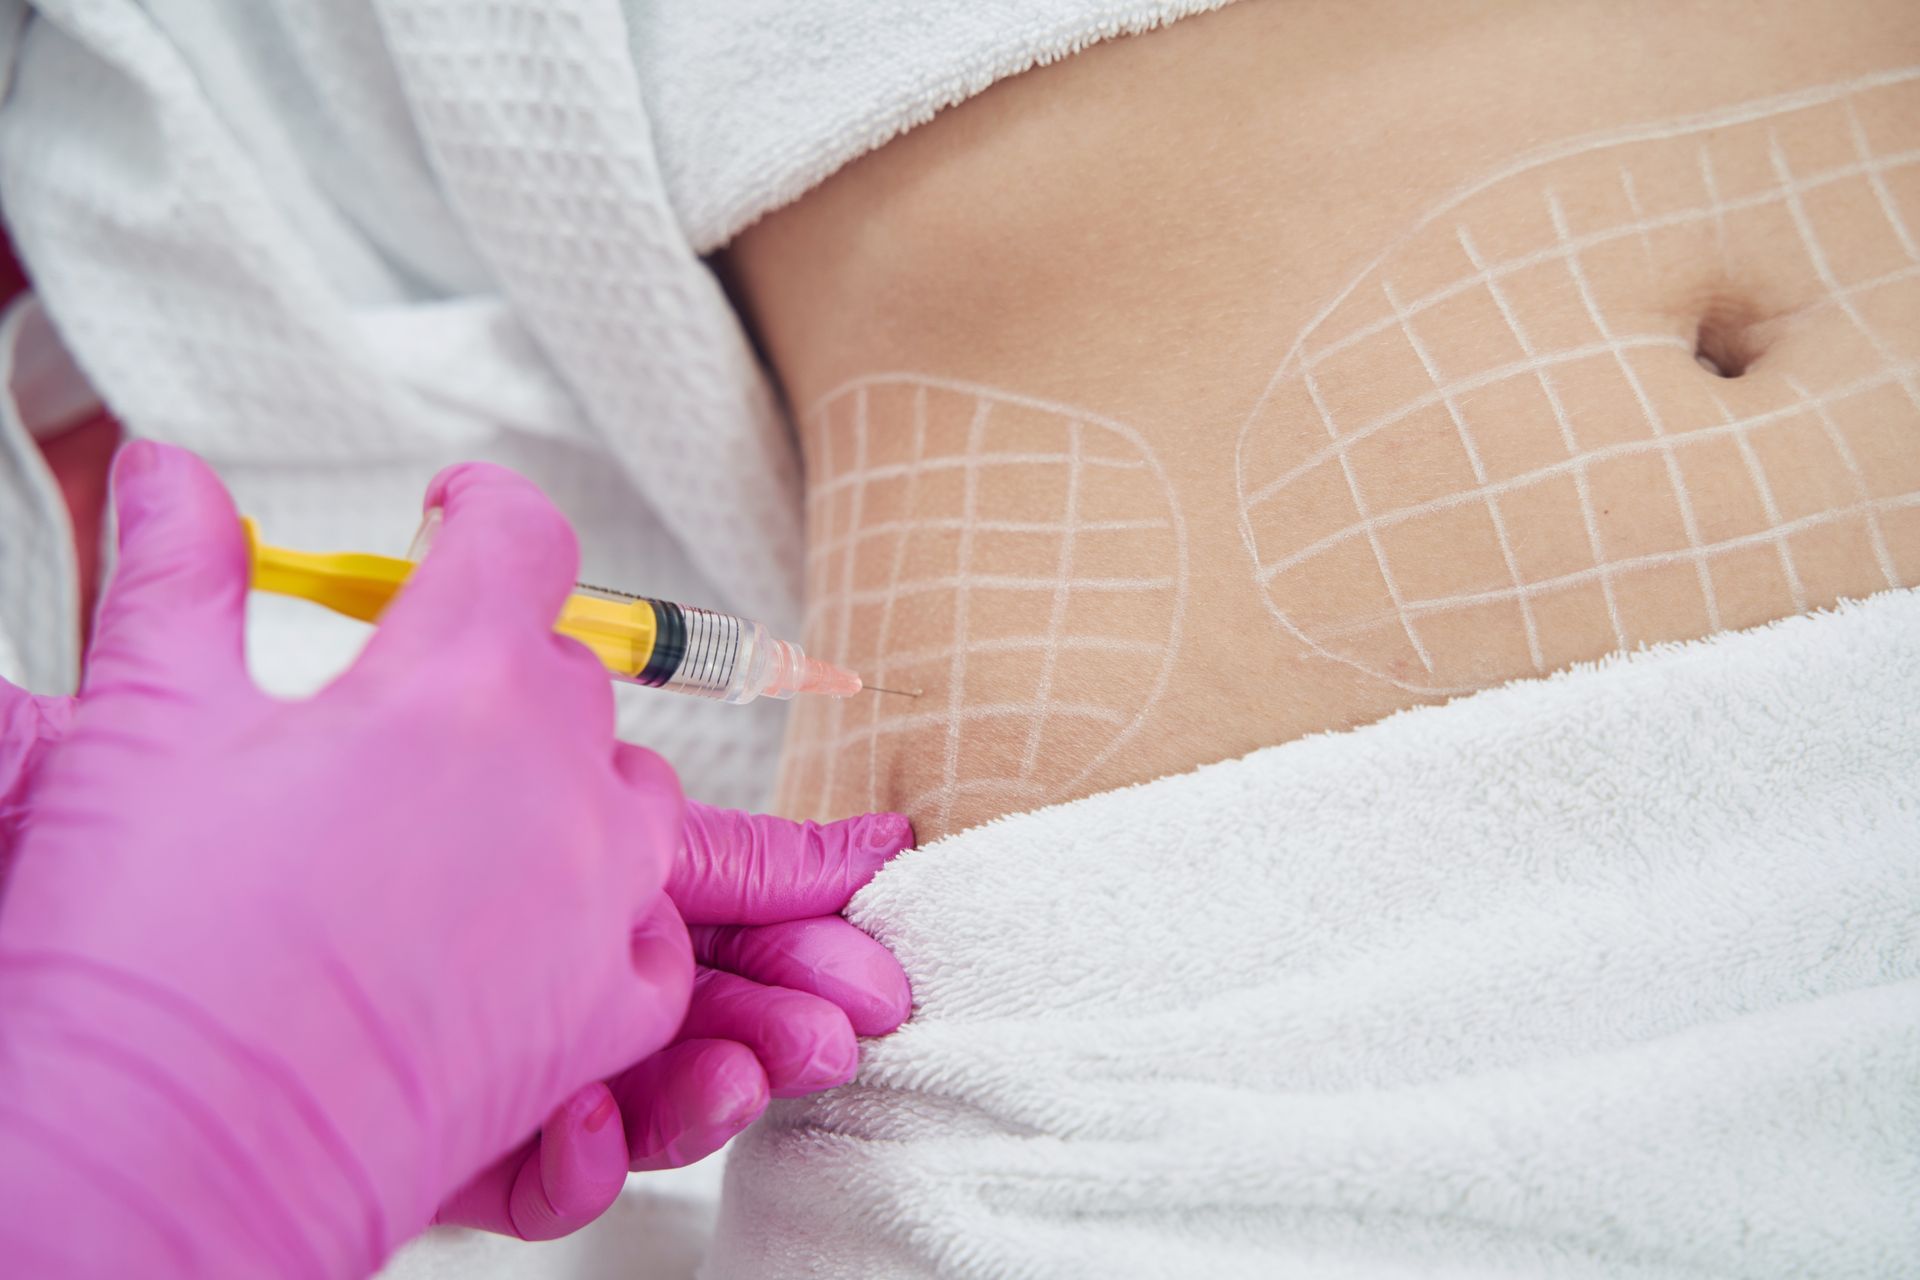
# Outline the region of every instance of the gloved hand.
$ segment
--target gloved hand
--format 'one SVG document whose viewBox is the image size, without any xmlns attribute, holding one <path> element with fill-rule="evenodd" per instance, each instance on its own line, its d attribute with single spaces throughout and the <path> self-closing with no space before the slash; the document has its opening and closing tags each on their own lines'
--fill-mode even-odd
<svg viewBox="0 0 1920 1280">
<path fill-rule="evenodd" d="M 557 1099 L 661 1050 L 677 1033 L 694 981 L 686 929 L 661 892 L 682 837 L 683 809 L 672 773 L 651 752 L 614 746 L 608 680 L 588 653 L 549 629 L 575 568 L 571 533 L 533 488 L 494 468 L 454 468 L 429 493 L 447 515 L 441 538 L 354 668 L 312 701 L 281 704 L 253 689 L 239 660 L 246 557 L 231 505 L 209 471 L 182 452 L 136 444 L 116 472 L 122 552 L 70 733 L 38 772 L 0 923 L 0 1253 L 34 1267 L 189 1273 L 364 1273 L 422 1223 L 445 1193 L 531 1130 Z"/>
<path fill-rule="evenodd" d="M 589 1085 L 554 1112 L 538 1136 L 492 1166 L 443 1205 L 435 1221 L 482 1228 L 531 1240 L 563 1236 L 595 1220 L 614 1202 L 628 1172 L 681 1166 L 711 1154 L 760 1115 L 770 1096 L 795 1096 L 846 1083 L 857 1065 L 855 1035 L 880 1035 L 897 1028 L 910 1010 L 910 991 L 897 961 L 882 946 L 835 914 L 884 862 L 912 843 L 912 829 L 901 815 L 878 813 L 817 827 L 688 803 L 685 840 L 667 889 L 692 933 L 698 968 L 689 1013 L 673 1046 L 608 1081 Z"/>
</svg>

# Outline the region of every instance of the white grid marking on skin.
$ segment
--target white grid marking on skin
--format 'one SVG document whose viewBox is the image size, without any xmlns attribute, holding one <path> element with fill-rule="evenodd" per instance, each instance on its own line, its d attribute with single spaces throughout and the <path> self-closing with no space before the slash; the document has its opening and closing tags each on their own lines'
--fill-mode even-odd
<svg viewBox="0 0 1920 1280">
<path fill-rule="evenodd" d="M 1814 414 L 1850 476 L 1861 499 L 1866 506 L 1866 520 L 1871 545 L 1878 565 L 1889 587 L 1897 588 L 1902 585 L 1884 537 L 1877 506 L 1873 501 L 1864 475 L 1850 446 L 1834 421 L 1827 405 L 1817 402 L 1797 379 L 1788 376 L 1784 378 L 1786 384 Z"/>
<path fill-rule="evenodd" d="M 1836 101 L 1870 90 L 1901 85 L 1920 79 L 1920 67 L 1908 67 L 1696 114 L 1656 124 L 1632 127 L 1574 138 L 1521 157 L 1454 192 L 1383 251 L 1315 314 L 1289 349 L 1250 412 L 1246 423 L 1254 422 L 1277 387 L 1306 360 L 1305 341 L 1373 270 L 1400 246 L 1412 240 L 1432 222 L 1473 197 L 1512 177 L 1561 160 L 1616 146 L 1686 137 Z M 1463 281 L 1415 303 L 1415 314 L 1425 305 L 1473 288 L 1479 281 Z M 1920 151 L 1900 153 L 1881 163 L 1889 167 L 1920 160 Z M 1834 181 L 1849 175 L 1835 170 Z M 1383 332 L 1391 321 L 1374 331 Z"/>
<path fill-rule="evenodd" d="M 1162 653 L 1162 645 L 1121 637 L 1071 635 L 1058 637 L 1036 636 L 997 637 L 974 640 L 965 646 L 971 654 L 1032 652 L 1043 653 L 1051 646 L 1065 652 L 1075 652 L 1154 655 Z M 893 655 L 886 661 L 886 668 L 905 668 L 951 661 L 954 645 L 941 645 L 928 649 L 908 651 Z"/>
<path fill-rule="evenodd" d="M 1372 526 L 1382 530 L 1427 513 L 1481 500 L 1485 493 L 1503 494 L 1607 460 L 1638 455 L 1658 449 L 1659 441 L 1649 439 L 1593 448 L 1574 458 L 1545 465 L 1503 481 L 1491 483 L 1482 491 L 1468 491 L 1373 515 Z M 1793 404 L 1755 414 L 1735 422 L 1704 426 L 1686 431 L 1685 438 L 1688 442 L 1712 440 L 1799 415 L 1806 406 Z M 1266 580 L 1341 543 L 1362 536 L 1366 531 L 1358 523 L 1320 538 L 1261 568 Z M 1900 370 L 1888 369 L 1841 385 L 1815 397 L 1811 403 L 1833 404 L 1899 381 Z"/>
<path fill-rule="evenodd" d="M 1516 589 L 1530 656 L 1536 671 L 1543 670 L 1544 666 L 1537 625 L 1497 497 L 1487 497 L 1487 506 L 1505 566 Z M 1442 376 L 1424 343 L 1418 338 L 1390 283 L 1382 280 L 1382 289 L 1390 307 L 1400 320 L 1402 332 L 1435 388 L 1443 387 Z M 1488 482 L 1486 470 L 1456 399 L 1448 395 L 1443 402 L 1467 457 L 1477 485 L 1483 492 Z"/>
<path fill-rule="evenodd" d="M 976 469 L 1000 466 L 1067 465 L 1070 459 L 1062 453 L 1002 452 L 985 454 L 977 458 L 936 458 L 926 460 L 919 468 L 924 472 Z M 865 473 L 849 472 L 825 481 L 808 496 L 809 505 L 818 505 L 840 492 L 858 484 L 903 477 L 908 474 L 910 463 L 878 465 Z M 1089 457 L 1084 460 L 1086 465 L 1117 470 L 1143 470 L 1149 465 L 1144 461 Z"/>
<path fill-rule="evenodd" d="M 864 469 L 867 459 L 868 396 L 865 387 L 856 392 L 853 405 L 854 465 L 856 471 Z M 845 652 L 851 624 L 852 605 L 850 600 L 844 600 L 839 618 L 837 652 Z M 852 489 L 849 528 L 858 528 L 860 524 L 865 487 Z M 831 713 L 833 722 L 832 735 L 838 737 L 843 728 L 846 699 L 832 699 Z M 843 593 L 850 594 L 854 557 L 850 550 L 843 557 L 842 580 Z M 831 791 L 838 760 L 838 753 L 828 757 L 826 788 Z M 831 570 L 831 560 L 826 565 Z"/>
<path fill-rule="evenodd" d="M 1605 571 L 1606 559 L 1593 502 L 1587 466 L 1554 379 L 1546 368 L 1536 368 L 1536 378 L 1548 403 L 1569 459 L 1573 463 L 1572 474 L 1591 553 L 1597 566 L 1603 566 L 1599 581 L 1616 643 L 1624 649 L 1627 640 L 1611 573 Z M 1498 280 L 1488 276 L 1488 289 L 1496 306 L 1524 355 L 1536 360 L 1538 353 Z M 1463 224 L 1456 227 L 1456 238 L 1477 272 L 1486 273 L 1486 263 Z"/>
<path fill-rule="evenodd" d="M 951 590 L 1003 590 L 1051 594 L 1057 585 L 1054 578 L 1001 574 L 959 573 L 953 575 L 907 583 L 899 586 L 896 594 L 903 598 Z M 1089 577 L 1074 580 L 1073 590 L 1085 592 L 1138 593 L 1170 589 L 1176 585 L 1175 578 Z M 882 603 L 888 594 L 879 587 L 852 592 L 852 604 Z M 960 539 L 964 548 L 970 541 L 964 530 Z"/>
<path fill-rule="evenodd" d="M 834 569 L 830 559 L 809 554 L 806 558 L 806 605 L 801 613 L 801 635 L 812 635 L 821 610 L 826 607 L 826 575 Z M 833 475 L 833 417 L 829 412 L 820 431 L 820 474 L 827 477 Z M 821 495 L 817 504 L 811 494 L 806 503 L 809 517 L 816 504 L 827 512 L 829 534 L 833 529 L 833 511 L 826 501 L 826 495 Z"/>
<path fill-rule="evenodd" d="M 1762 464 L 1752 448 L 1745 425 L 1738 421 L 1718 393 L 1709 395 L 1724 423 L 1732 427 L 1731 437 L 1746 467 L 1752 484 L 1762 503 L 1763 511 L 1775 534 L 1774 540 L 1778 557 L 1796 611 L 1804 611 L 1808 606 L 1808 597 L 1792 556 L 1788 540 L 1779 530 L 1784 521 Z M 1807 398 L 1804 392 L 1799 393 L 1804 402 Z"/>
<path fill-rule="evenodd" d="M 1920 506 L 1920 493 L 1851 504 L 1799 517 L 1776 528 L 1735 536 L 1714 543 L 1708 550 L 1709 556 L 1771 542 L 1775 539 L 1856 517 Z M 1405 609 L 1419 615 L 1481 604 L 1497 603 L 1513 599 L 1517 593 L 1510 587 L 1481 592 L 1408 602 Z M 1654 552 L 1622 558 L 1607 567 L 1622 576 L 1637 570 L 1693 562 L 1696 552 L 1689 550 Z M 1600 571 L 1597 567 L 1578 570 L 1532 582 L 1523 589 L 1538 597 L 1579 586 L 1596 579 Z M 1331 640 L 1374 630 L 1388 630 L 1397 625 L 1398 613 L 1384 613 L 1320 630 L 1320 635 Z"/>
<path fill-rule="evenodd" d="M 1885 218 L 1910 259 L 1920 262 L 1920 251 L 1886 184 L 1883 172 L 1877 169 L 1869 171 L 1867 177 Z M 1844 104 L 1851 138 L 1858 156 L 1863 162 L 1872 160 L 1871 149 L 1854 103 L 1849 99 Z"/>
<path fill-rule="evenodd" d="M 1645 213 L 1638 198 L 1631 170 L 1623 165 L 1620 171 L 1620 180 L 1627 203 L 1634 219 L 1633 226 L 1637 231 L 1648 267 L 1652 269 L 1655 259 L 1651 236 Z"/>
<path fill-rule="evenodd" d="M 1728 270 L 1730 263 L 1726 217 L 1727 208 L 1720 194 L 1715 171 L 1707 144 L 1703 142 L 1698 149 L 1698 161 L 1704 189 L 1712 213 L 1718 261 L 1723 271 Z"/>
<path fill-rule="evenodd" d="M 1787 207 L 1810 263 L 1823 286 L 1839 298 L 1843 312 L 1861 335 L 1884 361 L 1897 368 L 1900 364 L 1899 358 L 1875 328 L 1868 324 L 1849 292 L 1840 285 L 1816 234 L 1800 197 L 1795 193 L 1788 198 Z M 1769 130 L 1770 160 L 1782 183 L 1790 186 L 1793 178 L 1777 137 Z M 1916 410 L 1920 412 L 1920 392 L 1910 374 L 1898 379 Z"/>
<path fill-rule="evenodd" d="M 808 750 L 836 753 L 858 745 L 874 734 L 884 737 L 920 729 L 950 727 L 952 721 L 948 712 L 937 710 L 892 717 L 876 726 L 851 730 L 838 739 L 808 744 Z M 1057 702 L 1049 708 L 1049 715 L 1059 718 L 1087 720 L 1113 728 L 1123 728 L 1133 719 L 1128 713 L 1095 704 Z M 1027 702 L 974 703 L 965 709 L 965 722 L 997 718 L 1024 718 L 1033 715 L 1033 705 Z M 950 786 L 943 781 L 919 796 L 909 808 L 918 808 L 928 797 L 952 792 L 964 779 Z M 994 778 L 997 783 L 1018 788 L 1022 782 L 1018 777 L 1003 776 Z"/>
<path fill-rule="evenodd" d="M 951 816 L 953 789 L 959 778 L 960 735 L 964 723 L 960 713 L 964 699 L 967 648 L 956 644 L 949 668 L 949 701 L 946 716 L 947 732 L 943 758 L 943 788 L 938 820 L 941 828 L 946 829 Z M 976 402 L 974 415 L 969 428 L 964 476 L 963 519 L 971 521 L 976 513 L 979 471 L 973 462 L 983 446 L 985 427 L 991 407 L 989 400 L 981 399 Z M 955 635 L 966 635 L 970 585 L 967 576 L 970 567 L 973 536 L 971 528 L 963 528 L 959 538 L 958 573 L 951 585 L 955 593 Z"/>
<path fill-rule="evenodd" d="M 1068 423 L 1070 464 L 1060 549 L 1056 571 L 1057 581 L 1050 609 L 1047 634 L 1048 643 L 1042 653 L 1041 666 L 1034 702 L 1035 707 L 1020 767 L 1021 781 L 1030 780 L 1037 762 L 1043 728 L 1051 700 L 1053 675 L 1059 652 L 1057 641 L 1063 630 L 1070 590 L 1081 478 L 1081 426 L 1076 420 Z"/>
<path fill-rule="evenodd" d="M 1402 597 L 1372 523 L 1368 506 L 1360 493 L 1347 451 L 1342 447 L 1336 451 L 1339 463 L 1357 514 L 1363 527 L 1389 597 L 1398 608 L 1402 603 Z M 1329 436 L 1337 442 L 1339 438 L 1333 419 L 1322 397 L 1311 371 L 1304 371 L 1303 382 Z M 1404 632 L 1416 655 L 1430 674 L 1434 669 L 1431 657 L 1418 636 L 1410 618 L 1402 611 Z"/>
<path fill-rule="evenodd" d="M 1276 479 L 1263 485 L 1245 500 L 1248 509 L 1255 508 L 1332 457 L 1344 457 L 1352 446 L 1427 408 L 1441 406 L 1448 397 L 1462 397 L 1474 391 L 1532 373 L 1623 351 L 1660 348 L 1693 350 L 1691 343 L 1673 334 L 1647 334 L 1618 337 L 1613 341 L 1584 344 L 1533 359 L 1509 362 L 1415 397 L 1399 408 L 1376 417 L 1350 432 L 1333 435 L 1332 442 Z M 1310 370 L 1301 371 L 1302 382 L 1311 390 L 1315 383 Z"/>
<path fill-rule="evenodd" d="M 911 526 L 905 522 L 889 522 L 896 536 L 889 569 L 887 595 L 883 602 L 875 650 L 880 655 L 876 684 L 890 688 L 889 673 L 896 664 L 889 662 L 889 638 L 895 603 L 905 560 Z M 912 414 L 912 461 L 907 476 L 902 510 L 912 511 L 918 490 L 919 464 L 925 460 L 928 394 L 926 387 L 915 387 Z M 879 809 L 877 751 L 879 734 L 868 732 L 868 811 Z M 850 535 L 843 549 L 850 561 L 857 552 L 858 538 Z M 942 659 L 950 659 L 951 654 L 941 654 Z"/>
<path fill-rule="evenodd" d="M 1584 344 L 1500 366 L 1451 384 L 1444 393 L 1458 396 L 1538 370 L 1576 364 L 1597 355 L 1611 355 L 1616 347 L 1623 350 L 1668 348 L 1693 352 L 1695 344 L 1674 334 L 1649 334 L 1617 336 L 1615 342 Z M 1259 486 L 1245 501 L 1250 508 L 1259 506 L 1339 452 L 1420 411 L 1442 403 L 1442 393 L 1430 392 L 1345 434 L 1278 477 Z M 1831 297 L 1816 300 L 1788 314 L 1773 318 L 1775 323 L 1796 325 L 1823 311 L 1842 307 L 1842 298 L 1920 277 L 1920 264 L 1863 280 Z M 1370 327 L 1376 333 L 1393 328 L 1397 321 L 1392 316 Z M 1545 256 L 1542 261 L 1564 261 L 1566 256 L 1556 251 Z M 1481 281 L 1478 275 L 1473 279 L 1492 288 L 1493 278 Z M 1409 307 L 1409 318 L 1419 313 Z"/>
<path fill-rule="evenodd" d="M 1600 580 L 1616 640 L 1624 645 L 1625 629 L 1608 584 L 1617 571 L 1664 564 L 1692 564 L 1711 629 L 1722 626 L 1707 559 L 1720 551 L 1770 541 L 1781 551 L 1796 609 L 1809 597 L 1784 541 L 1788 533 L 1863 514 L 1877 528 L 1879 513 L 1920 504 L 1914 495 L 1817 514 L 1784 524 L 1745 435 L 1750 429 L 1895 383 L 1920 407 L 1913 383 L 1920 364 L 1903 360 L 1868 325 L 1857 298 L 1920 276 L 1913 236 L 1886 176 L 1920 163 L 1920 148 L 1875 157 L 1852 101 L 1855 95 L 1920 79 L 1917 66 L 1657 124 L 1575 139 L 1526 156 L 1454 192 L 1363 267 L 1306 322 L 1243 423 L 1237 451 L 1241 538 L 1263 587 L 1288 570 L 1350 539 L 1366 538 L 1378 557 L 1378 531 L 1425 512 L 1491 498 L 1556 475 L 1571 474 L 1578 492 L 1589 467 L 1605 458 L 1660 451 L 1688 545 L 1559 575 L 1525 587 L 1429 601 L 1395 602 L 1392 612 L 1332 629 L 1294 620 L 1269 591 L 1264 602 L 1277 621 L 1310 648 L 1407 689 L 1428 689 L 1324 644 L 1363 628 L 1404 629 L 1409 616 Z M 1652 439 L 1603 446 L 1466 493 L 1372 514 L 1276 558 L 1261 554 L 1267 534 L 1254 520 L 1257 508 L 1378 428 L 1425 407 L 1425 403 L 1382 413 L 1356 431 L 1333 425 L 1332 440 L 1276 478 L 1249 475 L 1250 439 L 1266 425 L 1277 390 L 1290 382 L 1304 389 L 1325 423 L 1327 395 L 1306 376 L 1313 367 L 1375 335 L 1400 328 L 1425 309 L 1485 284 L 1525 354 L 1538 356 L 1499 282 L 1522 270 L 1554 260 L 1579 269 L 1575 257 L 1592 247 L 1637 235 L 1644 254 L 1654 232 L 1668 227 L 1710 229 L 1723 268 L 1734 254 L 1729 213 L 1780 205 L 1795 219 L 1826 293 L 1768 320 L 1777 337 L 1797 330 L 1827 311 L 1840 311 L 1868 342 L 1884 367 L 1790 407 L 1762 411 L 1736 422 L 1720 403 L 1720 420 L 1672 435 L 1632 363 L 1611 347 L 1670 345 L 1693 353 L 1691 340 L 1610 334 L 1589 287 L 1581 301 L 1595 327 L 1615 340 L 1607 351 L 1643 404 Z M 1378 279 L 1388 259 L 1445 215 L 1456 216 L 1467 200 L 1516 175 L 1568 158 L 1628 144 L 1680 140 L 1737 125 L 1757 125 L 1735 139 L 1765 146 L 1768 118 L 1838 103 L 1848 122 L 1854 155 L 1845 163 L 1797 177 L 1776 157 L 1772 186 L 1735 199 L 1724 198 L 1707 139 L 1691 144 L 1707 203 L 1700 207 L 1646 218 L 1629 163 L 1618 166 L 1618 181 L 1634 221 L 1578 236 L 1569 234 L 1562 209 L 1556 244 L 1492 263 L 1468 250 L 1474 272 L 1323 342 L 1323 325 L 1364 283 Z M 1907 265 L 1842 288 L 1826 263 L 1803 210 L 1807 192 L 1855 179 L 1870 186 Z M 1707 440 L 1722 435 L 1732 437 L 1775 529 L 1705 545 L 1673 453 L 1676 441 Z M 1549 371 L 1583 358 L 1552 350 L 1527 371 L 1538 378 L 1570 454 L 1575 454 L 1571 416 Z M 1603 550 L 1589 493 L 1581 505 L 1590 548 Z M 1497 382 L 1518 371 L 1503 367 L 1478 381 Z M 1430 690 L 1457 693 L 1474 685 Z"/>
<path fill-rule="evenodd" d="M 1725 214 L 1786 203 L 1790 193 L 1785 188 L 1775 187 L 1758 194 L 1651 217 L 1645 221 L 1573 237 L 1567 243 L 1522 254 L 1494 265 L 1490 270 L 1498 279 L 1562 260 L 1568 252 L 1583 252 L 1635 236 L 1712 221 L 1723 234 Z M 1871 164 L 1851 163 L 1820 172 L 1797 185 L 1799 195 L 1847 180 L 1920 164 L 1920 148 L 1888 156 Z M 1392 316 L 1359 327 L 1323 347 L 1301 352 L 1300 363 L 1309 369 L 1362 341 L 1394 328 Z M 1435 306 L 1488 283 L 1477 273 L 1435 290 L 1407 304 L 1408 313 L 1415 318 Z"/>
<path fill-rule="evenodd" d="M 855 532 L 817 546 L 813 551 L 816 556 L 835 554 L 842 550 L 910 530 L 958 532 L 966 523 L 957 517 L 886 521 L 870 523 Z M 976 532 L 1047 535 L 1064 533 L 1067 527 L 1057 522 L 1031 520 L 980 519 L 972 524 Z M 1072 526 L 1078 535 L 1116 532 L 1135 532 L 1171 529 L 1170 522 L 1162 519 L 1143 518 L 1085 521 Z"/>
<path fill-rule="evenodd" d="M 837 477 L 823 474 L 809 505 L 821 512 L 820 497 L 880 478 L 908 475 L 910 509 L 914 477 L 941 470 L 971 471 L 973 500 L 979 502 L 983 479 L 996 466 L 1029 463 L 1072 466 L 1076 452 L 1081 466 L 1105 473 L 1143 472 L 1151 475 L 1165 518 L 1074 520 L 1075 539 L 1090 532 L 1163 531 L 1176 572 L 1172 576 L 1076 578 L 1069 582 L 1071 592 L 1170 592 L 1165 643 L 1128 636 L 1044 635 L 974 638 L 957 625 L 955 643 L 915 652 L 889 653 L 883 639 L 875 670 L 885 673 L 920 664 L 965 664 L 966 655 L 1019 652 L 1132 656 L 1159 660 L 1153 679 L 1141 683 L 1145 699 L 1133 713 L 1094 704 L 1048 700 L 1045 721 L 1078 720 L 1115 730 L 1114 735 L 1064 783 L 1053 785 L 1011 775 L 970 779 L 958 776 L 965 761 L 941 759 L 940 781 L 904 806 L 914 810 L 928 804 L 934 821 L 951 823 L 955 798 L 991 791 L 1023 804 L 1068 794 L 1136 734 L 1167 687 L 1179 651 L 1188 593 L 1186 528 L 1169 480 L 1141 436 L 1122 424 L 1079 409 L 975 384 L 910 374 L 882 373 L 854 378 L 815 400 L 808 417 L 825 424 L 835 403 L 859 387 L 908 386 L 915 392 L 917 421 L 914 463 L 875 466 Z M 973 433 L 966 457 L 926 457 L 926 405 L 929 392 L 961 394 L 975 399 L 975 428 L 987 407 L 1002 404 L 1036 411 L 1072 425 L 1081 437 L 1095 428 L 1132 447 L 1137 457 L 1104 456 L 1078 448 L 1060 452 L 983 453 Z M 965 685 L 949 668 L 946 709 L 877 716 L 872 725 L 798 744 L 797 761 L 865 745 L 869 754 L 869 808 L 878 804 L 878 740 L 910 731 L 944 727 L 950 749 L 958 726 L 968 722 L 1036 716 L 1034 703 L 997 702 L 962 706 L 957 721 L 953 714 L 954 693 Z M 962 572 L 929 581 L 905 581 L 903 563 L 889 566 L 890 589 L 883 595 L 855 590 L 852 604 L 881 599 L 884 623 L 896 602 L 917 594 L 990 588 L 1055 593 L 1060 578 Z M 904 558 L 904 539 L 921 529 L 952 529 L 962 536 L 993 530 L 1024 533 L 1063 532 L 1066 526 L 1058 521 L 981 519 L 976 507 L 971 516 L 886 522 L 896 536 L 893 555 Z M 809 557 L 816 561 L 864 543 L 880 524 L 814 546 Z M 809 799 L 823 806 L 833 802 L 815 769 Z M 829 579 L 815 575 L 823 593 Z"/>
<path fill-rule="evenodd" d="M 1717 602 L 1692 502 L 1662 419 L 1638 373 L 1624 351 L 1615 343 L 1613 333 L 1597 304 L 1578 253 L 1568 253 L 1566 262 L 1588 317 L 1612 349 L 1613 356 L 1653 434 L 1662 440 L 1661 453 L 1690 547 L 1694 548 L 1696 573 L 1711 630 L 1718 631 L 1722 627 Z M 1549 188 L 1546 198 L 1549 212 L 1558 239 L 1564 244 L 1570 237 L 1566 217 L 1556 193 Z"/>
</svg>

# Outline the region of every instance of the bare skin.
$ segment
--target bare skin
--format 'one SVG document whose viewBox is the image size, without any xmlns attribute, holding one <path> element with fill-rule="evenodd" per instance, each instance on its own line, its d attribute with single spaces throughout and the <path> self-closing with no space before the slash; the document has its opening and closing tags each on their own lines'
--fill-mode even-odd
<svg viewBox="0 0 1920 1280">
<path fill-rule="evenodd" d="M 1844 22 L 1799 5 L 1247 2 L 1009 80 L 867 157 L 737 239 L 728 261 L 799 422 L 810 484 L 810 650 L 922 695 L 798 708 L 782 777 L 783 806 L 809 817 L 897 806 L 930 838 L 1008 812 L 1108 789 L 1645 643 L 1697 638 L 1920 580 L 1920 84 L 1920 11 L 1902 2 L 1849 4 Z"/>
</svg>

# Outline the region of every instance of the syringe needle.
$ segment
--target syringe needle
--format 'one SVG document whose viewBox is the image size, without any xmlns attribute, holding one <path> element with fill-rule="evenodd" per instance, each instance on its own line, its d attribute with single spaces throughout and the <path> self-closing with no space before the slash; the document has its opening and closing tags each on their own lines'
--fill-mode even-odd
<svg viewBox="0 0 1920 1280">
<path fill-rule="evenodd" d="M 922 690 L 918 689 L 910 691 L 887 688 L 864 682 L 862 684 L 863 689 L 870 690 L 874 692 L 890 694 L 912 698 L 919 698 L 922 694 Z"/>
</svg>

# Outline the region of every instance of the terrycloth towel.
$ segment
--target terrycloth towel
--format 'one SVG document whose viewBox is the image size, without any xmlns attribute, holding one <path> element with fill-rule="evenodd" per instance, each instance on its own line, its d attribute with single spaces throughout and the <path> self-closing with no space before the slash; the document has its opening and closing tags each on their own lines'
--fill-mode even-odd
<svg viewBox="0 0 1920 1280">
<path fill-rule="evenodd" d="M 855 1085 L 779 1109 L 735 1147 L 709 1280 L 754 1277 L 1911 1277 L 1920 1274 L 1920 594 L 1904 592 L 1760 630 L 1642 654 L 991 824 L 902 857 L 861 894 L 851 914 L 897 951 L 913 979 L 918 1011 L 904 1031 L 869 1044 Z"/>
</svg>

